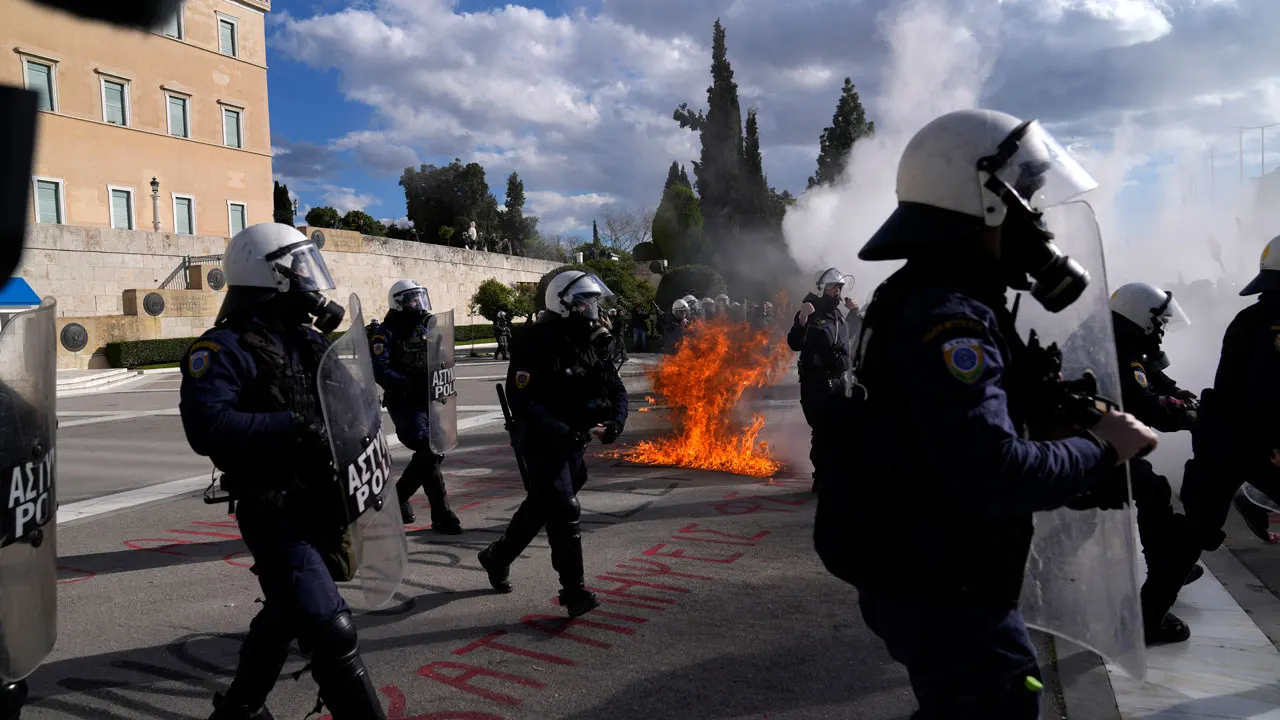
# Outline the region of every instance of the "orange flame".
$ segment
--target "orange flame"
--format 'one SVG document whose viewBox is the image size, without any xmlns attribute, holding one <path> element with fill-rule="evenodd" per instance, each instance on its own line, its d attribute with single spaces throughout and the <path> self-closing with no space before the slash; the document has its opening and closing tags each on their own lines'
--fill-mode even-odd
<svg viewBox="0 0 1280 720">
<path fill-rule="evenodd" d="M 653 391 L 666 401 L 674 427 L 674 434 L 641 443 L 616 455 L 637 463 L 697 468 L 758 477 L 769 476 L 779 469 L 766 442 L 755 442 L 766 420 L 755 412 L 745 425 L 734 417 L 736 407 L 745 390 L 770 384 L 783 374 L 792 355 L 784 340 L 776 336 L 776 328 L 753 329 L 749 323 L 718 319 L 694 324 L 686 333 L 677 354 L 666 356 L 652 373 Z"/>
</svg>

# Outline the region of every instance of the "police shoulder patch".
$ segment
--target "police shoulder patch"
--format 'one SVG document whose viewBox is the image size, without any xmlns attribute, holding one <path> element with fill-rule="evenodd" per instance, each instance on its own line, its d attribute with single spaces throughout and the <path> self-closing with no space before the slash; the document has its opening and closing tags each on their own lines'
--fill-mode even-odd
<svg viewBox="0 0 1280 720">
<path fill-rule="evenodd" d="M 521 370 L 515 373 L 515 383 L 518 389 L 524 389 L 528 384 L 531 377 L 529 372 Z"/>
<path fill-rule="evenodd" d="M 207 340 L 199 340 L 190 347 L 190 351 L 205 350 L 209 350 L 213 352 L 218 352 L 222 349 L 218 344 Z"/>
<path fill-rule="evenodd" d="M 386 338 L 380 334 L 375 334 L 371 339 L 371 350 L 374 355 L 380 355 L 384 354 L 386 347 Z"/>
<path fill-rule="evenodd" d="M 985 333 L 988 328 L 977 319 L 965 316 L 958 316 L 950 318 L 935 325 L 928 330 L 922 338 L 923 342 L 930 342 L 942 336 L 953 334 L 963 331 Z"/>
<path fill-rule="evenodd" d="M 187 362 L 187 372 L 193 378 L 199 378 L 206 373 L 210 365 L 210 355 L 211 351 L 208 349 L 198 349 L 189 354 Z"/>
<path fill-rule="evenodd" d="M 1145 368 L 1140 363 L 1134 362 L 1131 365 L 1135 380 L 1139 386 L 1145 389 L 1149 386 L 1149 381 L 1145 372 Z"/>
<path fill-rule="evenodd" d="M 948 369 L 955 377 L 963 382 L 971 384 L 978 379 L 985 367 L 985 358 L 981 341 L 971 337 L 963 337 L 947 341 L 942 346 L 944 361 Z"/>
</svg>

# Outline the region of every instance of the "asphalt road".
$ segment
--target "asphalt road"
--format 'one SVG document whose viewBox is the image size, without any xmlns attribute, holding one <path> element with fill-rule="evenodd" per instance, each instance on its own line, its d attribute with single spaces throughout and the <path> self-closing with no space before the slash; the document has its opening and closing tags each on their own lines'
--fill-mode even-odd
<svg viewBox="0 0 1280 720">
<path fill-rule="evenodd" d="M 578 622 L 566 624 L 554 602 L 556 584 L 545 539 L 537 539 L 514 569 L 515 593 L 501 596 L 490 592 L 474 553 L 500 534 L 522 496 L 516 467 L 500 424 L 469 430 L 443 465 L 453 504 L 468 531 L 463 536 L 441 537 L 422 527 L 409 528 L 410 565 L 401 594 L 389 609 L 358 614 L 362 648 L 391 718 L 826 718 L 905 719 L 914 707 L 905 675 L 861 623 L 852 590 L 823 571 L 810 547 L 814 497 L 807 478 L 788 473 L 766 480 L 669 468 L 637 467 L 595 450 L 588 487 L 581 495 L 590 582 L 607 604 Z M 60 640 L 52 658 L 31 678 L 32 701 L 23 718 L 207 718 L 213 691 L 226 686 L 259 594 L 232 517 L 190 495 L 71 522 L 60 528 Z M 149 416 L 65 428 L 59 440 L 64 494 L 91 495 L 202 470 L 200 461 L 187 457 L 175 416 Z M 156 398 L 173 398 L 173 380 L 165 378 L 130 392 L 67 400 L 64 411 L 166 409 Z M 302 717 L 315 703 L 315 686 L 308 674 L 292 680 L 305 661 L 295 654 L 270 699 L 277 717 Z M 765 409 L 774 442 L 805 435 L 795 406 L 776 402 Z M 626 440 L 634 442 L 666 429 L 660 412 L 636 413 L 629 422 Z M 492 381 L 475 379 L 458 382 L 463 407 L 488 405 Z M 459 368 L 459 378 L 496 375 L 495 365 Z M 399 447 L 393 451 L 400 471 L 408 455 Z"/>
</svg>

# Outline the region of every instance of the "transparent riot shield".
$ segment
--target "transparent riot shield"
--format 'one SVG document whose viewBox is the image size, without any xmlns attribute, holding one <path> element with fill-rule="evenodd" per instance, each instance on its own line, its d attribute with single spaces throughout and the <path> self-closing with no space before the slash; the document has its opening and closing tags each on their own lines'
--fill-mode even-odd
<svg viewBox="0 0 1280 720">
<path fill-rule="evenodd" d="M 1248 482 L 1242 484 L 1241 490 L 1247 500 L 1271 513 L 1280 513 L 1280 505 L 1273 499 L 1264 492 Z"/>
<path fill-rule="evenodd" d="M 407 563 L 407 546 L 397 502 L 387 500 L 392 484 L 392 461 L 382 427 L 381 414 L 367 336 L 361 329 L 364 324 L 358 295 L 351 294 L 348 309 L 352 328 L 330 347 L 322 359 L 318 371 L 319 396 L 334 458 L 338 483 L 341 487 L 358 568 L 354 580 L 343 587 L 349 603 L 363 609 L 375 609 L 388 603 L 399 586 Z"/>
<path fill-rule="evenodd" d="M 37 669 L 53 649 L 57 636 L 57 558 L 55 458 L 56 422 L 56 302 L 47 298 L 39 308 L 13 316 L 0 330 L 0 488 L 6 503 L 0 545 L 0 679 L 7 683 L 23 679 Z"/>
<path fill-rule="evenodd" d="M 427 327 L 430 345 L 430 353 L 428 366 L 430 383 L 429 421 L 430 425 L 429 440 L 432 452 L 444 454 L 457 446 L 457 395 L 455 385 L 454 315 L 452 310 L 431 315 Z"/>
<path fill-rule="evenodd" d="M 1091 649 L 1135 678 L 1143 679 L 1147 670 L 1140 599 L 1140 556 L 1136 527 L 1136 512 L 1131 505 L 1123 510 L 1075 510 L 1064 508 L 1035 515 L 1035 531 L 1020 603 L 1027 624 Z M 1097 394 L 1119 405 L 1121 401 L 1118 365 L 1111 320 L 1101 238 L 1092 209 L 1085 202 L 1074 202 L 1048 209 L 1044 219 L 1055 235 L 1054 244 L 1090 272 L 1090 284 L 1078 300 L 1060 313 L 1048 313 L 1027 295 L 1020 300 L 1017 326 L 1024 341 L 1033 328 L 1044 346 L 1056 343 L 1063 353 L 1062 370 L 1065 380 L 1078 380 L 1087 369 L 1097 378 Z"/>
</svg>

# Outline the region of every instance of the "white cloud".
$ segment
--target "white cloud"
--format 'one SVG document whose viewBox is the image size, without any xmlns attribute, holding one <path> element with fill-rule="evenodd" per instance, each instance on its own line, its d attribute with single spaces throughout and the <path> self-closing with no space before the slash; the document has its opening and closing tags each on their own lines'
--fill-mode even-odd
<svg viewBox="0 0 1280 720">
<path fill-rule="evenodd" d="M 342 187 L 331 185 L 322 185 L 324 205 L 335 208 L 341 215 L 353 210 L 365 210 L 369 205 L 378 204 L 379 200 L 373 195 L 357 193 L 354 188 Z"/>
<path fill-rule="evenodd" d="M 807 206 L 832 218 L 857 215 L 836 232 L 815 221 L 811 232 L 851 246 L 864 238 L 893 199 L 893 172 L 902 141 L 933 114 L 975 103 L 1041 119 L 1065 142 L 1103 149 L 1089 157 L 1113 189 L 1150 185 L 1175 174 L 1207 173 L 1209 147 L 1216 149 L 1218 197 L 1238 191 L 1236 127 L 1280 120 L 1274 38 L 1280 37 L 1280 2 L 1260 0 L 764 0 L 603 0 L 601 12 L 553 16 L 518 4 L 462 14 L 450 0 L 373 0 L 359 6 L 310 16 L 279 16 L 271 39 L 277 51 L 315 67 L 339 70 L 339 92 L 374 109 L 373 121 L 330 140 L 328 151 L 348 151 L 369 171 L 392 174 L 407 165 L 460 158 L 483 163 L 495 192 L 512 169 L 524 178 L 531 212 L 542 214 L 545 231 L 582 230 L 605 204 L 655 205 L 670 161 L 687 164 L 698 156 L 697 136 L 673 123 L 670 112 L 681 102 L 704 108 L 709 77 L 711 22 L 722 16 L 743 108 L 759 107 L 766 167 L 772 185 L 799 193 L 814 168 L 818 135 L 830 119 L 844 76 L 852 77 L 882 135 L 854 161 L 876 168 L 850 180 L 861 198 L 852 212 L 845 201 L 813 198 Z M 314 146 L 282 146 L 288 174 L 326 179 L 333 159 Z M 1110 227 L 1127 227 L 1137 221 L 1116 219 L 1142 203 L 1102 200 Z M 376 199 L 327 186 L 326 201 L 366 207 Z M 1257 132 L 1246 138 L 1246 167 L 1257 174 Z M 400 206 L 399 196 L 378 198 L 384 207 Z M 1147 203 L 1163 197 L 1162 190 L 1149 190 Z"/>
</svg>

